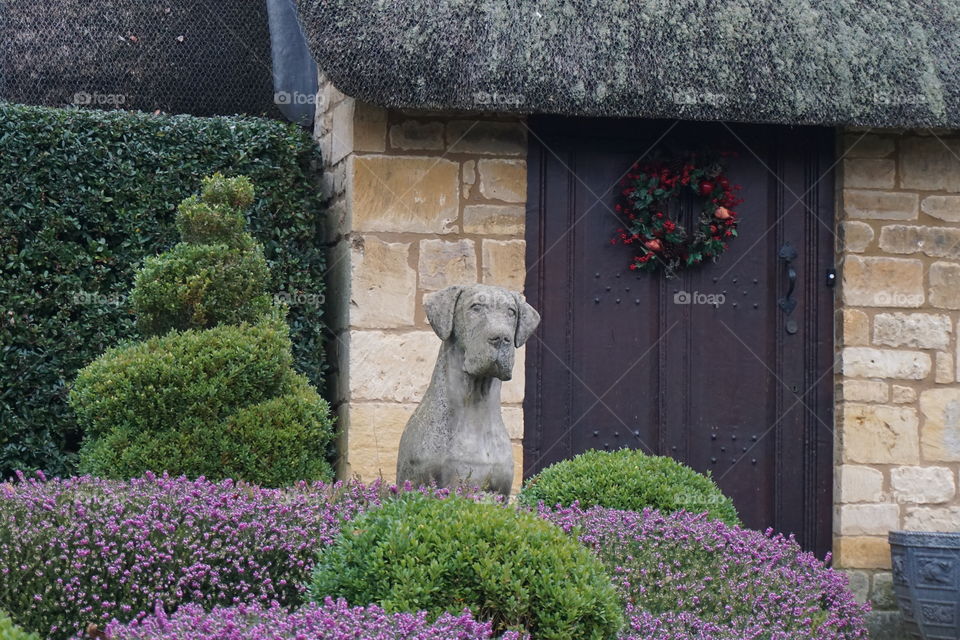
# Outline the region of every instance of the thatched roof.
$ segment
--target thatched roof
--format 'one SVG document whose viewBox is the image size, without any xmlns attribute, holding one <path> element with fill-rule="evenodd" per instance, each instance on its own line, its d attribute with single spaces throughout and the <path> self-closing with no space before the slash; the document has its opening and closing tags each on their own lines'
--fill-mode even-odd
<svg viewBox="0 0 960 640">
<path fill-rule="evenodd" d="M 319 65 L 342 92 L 372 103 L 401 108 L 611 116 L 632 116 L 786 123 L 960 127 L 960 1 L 944 0 L 297 0 L 310 47 Z"/>
</svg>

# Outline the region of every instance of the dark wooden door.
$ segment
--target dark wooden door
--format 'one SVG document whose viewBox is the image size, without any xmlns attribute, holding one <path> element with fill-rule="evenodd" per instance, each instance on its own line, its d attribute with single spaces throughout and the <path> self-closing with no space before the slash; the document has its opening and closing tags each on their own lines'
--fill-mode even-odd
<svg viewBox="0 0 960 640">
<path fill-rule="evenodd" d="M 823 554 L 831 544 L 832 484 L 833 290 L 828 284 L 833 262 L 833 132 L 827 129 L 625 120 L 579 120 L 545 117 L 531 121 L 527 223 L 527 299 L 541 312 L 544 321 L 528 344 L 524 470 L 528 476 L 553 463 L 589 449 L 635 448 L 673 457 L 702 472 L 708 471 L 735 503 L 747 527 L 794 533 L 805 548 Z M 654 150 L 669 155 L 706 148 L 736 153 L 726 161 L 729 180 L 742 185 L 739 234 L 719 261 L 684 271 L 677 279 L 629 271 L 630 247 L 609 243 L 619 224 L 613 212 L 620 179 L 633 162 Z M 777 303 L 788 290 L 788 267 L 778 253 L 786 243 L 796 250 L 795 310 L 788 317 Z M 723 295 L 723 304 L 704 304 L 710 295 Z"/>
</svg>

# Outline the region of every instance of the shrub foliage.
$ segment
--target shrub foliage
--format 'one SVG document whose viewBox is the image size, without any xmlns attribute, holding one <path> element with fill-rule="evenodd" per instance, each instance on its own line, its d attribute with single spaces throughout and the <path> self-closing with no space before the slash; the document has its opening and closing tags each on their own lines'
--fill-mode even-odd
<svg viewBox="0 0 960 640">
<path fill-rule="evenodd" d="M 319 155 L 308 133 L 294 126 L 256 118 L 209 118 L 156 116 L 142 113 L 40 108 L 0 103 L 0 315 L 0 479 L 19 469 L 42 468 L 53 474 L 67 475 L 74 470 L 80 431 L 67 402 L 67 390 L 77 371 L 107 349 L 138 335 L 127 294 L 136 270 L 146 258 L 174 246 L 176 202 L 198 190 L 201 177 L 219 171 L 229 175 L 246 174 L 259 188 L 246 220 L 251 234 L 262 244 L 264 257 L 272 272 L 270 294 L 309 302 L 291 305 L 288 321 L 292 331 L 295 367 L 315 385 L 322 384 L 322 279 L 324 264 L 321 241 L 322 211 L 317 188 L 309 181 Z M 195 232 L 205 232 L 198 219 Z"/>
<path fill-rule="evenodd" d="M 700 474 L 668 457 L 650 456 L 636 450 L 622 449 L 611 452 L 592 450 L 568 460 L 551 465 L 526 482 L 518 498 L 523 503 L 534 507 L 540 500 L 549 506 L 561 505 L 568 506 L 577 501 L 584 508 L 597 505 L 615 509 L 641 511 L 646 508 L 653 508 L 667 513 L 684 510 L 694 513 L 707 512 L 709 516 L 731 524 L 739 524 L 738 516 L 731 500 L 725 496 L 710 478 Z"/>
<path fill-rule="evenodd" d="M 495 631 L 513 630 L 530 632 L 533 637 L 545 640 L 613 638 L 622 622 L 622 606 L 602 566 L 589 552 L 559 529 L 530 513 L 459 497 L 438 500 L 409 493 L 357 518 L 342 534 L 338 542 L 321 553 L 310 586 L 310 595 L 319 602 L 326 596 L 341 597 L 352 603 L 377 603 L 389 612 L 428 611 L 433 617 L 468 606 L 478 619 L 493 621 Z"/>
<path fill-rule="evenodd" d="M 0 640 L 41 640 L 38 634 L 27 632 L 15 625 L 8 615 L 0 610 Z"/>
<path fill-rule="evenodd" d="M 145 329 L 170 332 L 141 343 L 132 343 L 110 350 L 80 372 L 69 398 L 85 431 L 80 469 L 103 477 L 126 478 L 152 470 L 213 478 L 229 477 L 265 484 L 288 484 L 298 480 L 328 479 L 333 473 L 325 457 L 333 435 L 329 408 L 304 377 L 293 371 L 289 330 L 284 320 L 285 307 L 272 305 L 266 294 L 267 269 L 258 246 L 240 227 L 216 224 L 215 216 L 202 238 L 216 244 L 182 243 L 149 262 L 135 279 L 134 306 Z M 189 201 L 180 211 L 181 220 L 189 209 L 202 204 L 222 208 L 221 219 L 237 219 L 241 213 L 230 202 L 243 206 L 252 200 L 252 187 L 247 177 L 225 178 L 219 174 L 204 180 L 201 202 Z M 247 256 L 263 267 L 253 280 L 233 268 Z M 189 232 L 194 218 L 177 225 Z M 191 253 L 194 249 L 223 251 Z"/>
</svg>

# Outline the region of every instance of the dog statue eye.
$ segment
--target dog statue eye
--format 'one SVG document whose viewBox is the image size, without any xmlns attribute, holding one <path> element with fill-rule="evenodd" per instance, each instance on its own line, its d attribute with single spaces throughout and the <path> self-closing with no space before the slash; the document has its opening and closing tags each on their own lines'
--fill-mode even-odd
<svg viewBox="0 0 960 640">
<path fill-rule="evenodd" d="M 512 308 L 508 308 L 508 313 L 511 317 L 515 317 L 517 314 L 516 310 Z"/>
<path fill-rule="evenodd" d="M 476 311 L 478 312 L 483 310 L 483 305 L 479 303 L 473 303 L 475 304 L 471 305 L 471 310 Z"/>
</svg>

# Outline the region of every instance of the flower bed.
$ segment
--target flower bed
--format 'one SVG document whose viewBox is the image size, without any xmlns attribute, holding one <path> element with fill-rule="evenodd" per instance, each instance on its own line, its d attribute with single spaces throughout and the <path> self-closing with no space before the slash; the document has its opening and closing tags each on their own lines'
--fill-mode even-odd
<svg viewBox="0 0 960 640">
<path fill-rule="evenodd" d="M 426 613 L 410 614 L 405 613 L 389 614 L 377 606 L 351 607 L 342 599 L 335 601 L 328 597 L 322 605 L 309 604 L 291 613 L 278 606 L 264 607 L 257 605 L 217 608 L 209 612 L 196 604 L 185 605 L 169 618 L 161 609 L 153 616 L 129 624 L 111 623 L 106 630 L 106 635 L 112 640 L 354 640 L 359 638 L 366 640 L 493 640 L 492 624 L 474 620 L 467 610 L 457 616 L 446 612 L 433 623 L 428 622 Z M 499 640 L 520 640 L 520 634 L 508 631 Z"/>
<path fill-rule="evenodd" d="M 55 639 L 68 637 L 89 623 L 107 623 L 113 616 L 126 621 L 147 615 L 158 601 L 170 610 L 192 601 L 208 607 L 246 602 L 300 604 L 317 549 L 333 540 L 343 522 L 371 503 L 379 503 L 381 486 L 305 484 L 282 490 L 264 489 L 240 483 L 148 476 L 121 483 L 85 477 L 62 480 L 24 480 L 14 485 L 0 485 L 0 610 L 11 611 L 17 623 Z"/>
<path fill-rule="evenodd" d="M 630 630 L 623 640 L 845 640 L 868 637 L 862 617 L 868 607 L 858 604 L 847 587 L 847 578 L 804 551 L 790 538 L 743 529 L 684 512 L 667 515 L 648 509 L 641 513 L 596 507 L 586 511 L 575 507 L 541 511 L 542 516 L 575 534 L 604 560 L 627 602 Z"/>
</svg>

